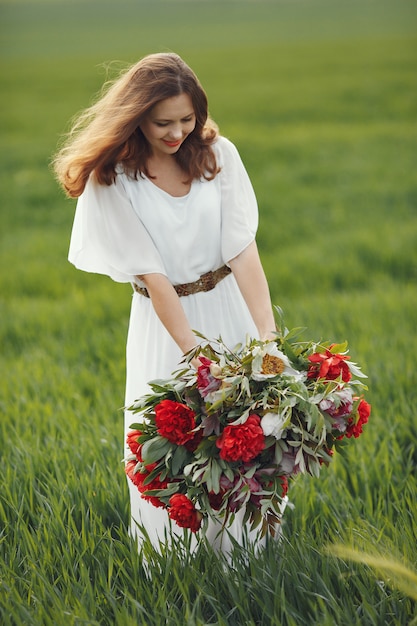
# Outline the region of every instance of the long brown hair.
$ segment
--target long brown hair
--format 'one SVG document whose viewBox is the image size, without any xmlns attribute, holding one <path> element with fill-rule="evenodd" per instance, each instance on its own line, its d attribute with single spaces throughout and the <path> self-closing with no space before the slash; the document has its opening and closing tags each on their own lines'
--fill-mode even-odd
<svg viewBox="0 0 417 626">
<path fill-rule="evenodd" d="M 142 173 L 148 175 L 147 162 L 150 155 L 150 147 L 139 127 L 146 116 L 157 103 L 165 99 L 185 93 L 190 96 L 196 117 L 196 127 L 180 147 L 175 157 L 190 183 L 195 178 L 205 177 L 208 181 L 215 177 L 219 170 L 214 152 L 211 146 L 218 134 L 217 126 L 208 116 L 207 96 L 194 72 L 178 55 L 170 53 L 149 54 L 122 74 L 119 78 L 105 87 L 102 97 L 78 117 L 68 135 L 65 143 L 53 160 L 54 169 L 58 180 L 70 197 L 78 197 L 83 191 L 89 176 L 93 171 L 99 184 L 111 185 L 116 178 L 116 167 L 119 163 L 127 173 L 136 178 Z"/>
</svg>

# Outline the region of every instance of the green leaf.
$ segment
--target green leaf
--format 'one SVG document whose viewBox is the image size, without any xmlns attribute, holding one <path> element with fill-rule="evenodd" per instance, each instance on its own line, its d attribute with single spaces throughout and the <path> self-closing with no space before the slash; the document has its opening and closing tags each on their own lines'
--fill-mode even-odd
<svg viewBox="0 0 417 626">
<path fill-rule="evenodd" d="M 220 490 L 220 485 L 219 483 L 222 472 L 221 468 L 219 464 L 215 459 L 211 459 L 207 467 L 203 476 L 203 480 L 207 481 L 207 487 L 208 491 L 212 491 L 217 494 Z"/>
<path fill-rule="evenodd" d="M 158 461 L 168 453 L 169 451 L 174 449 L 174 444 L 170 443 L 165 437 L 157 436 L 153 439 L 149 440 L 144 443 L 141 451 L 143 460 L 145 464 L 149 464 Z"/>
<path fill-rule="evenodd" d="M 129 426 L 129 428 L 132 430 L 141 430 L 142 426 L 143 428 L 143 423 L 134 423 Z"/>
<path fill-rule="evenodd" d="M 187 449 L 183 446 L 177 446 L 173 454 L 172 459 L 171 470 L 173 475 L 176 476 L 178 475 L 182 467 L 188 459 L 188 453 Z"/>
<path fill-rule="evenodd" d="M 275 446 L 274 462 L 277 466 L 281 462 L 283 453 L 282 447 L 280 445 L 278 441 Z"/>
<path fill-rule="evenodd" d="M 165 471 L 161 472 L 161 468 L 159 465 L 148 475 L 147 475 L 143 482 L 144 485 L 146 485 L 153 481 L 157 477 L 161 480 L 165 479 L 164 478 L 163 474 L 165 474 Z"/>
<path fill-rule="evenodd" d="M 260 510 L 256 510 L 252 512 L 252 522 L 250 530 L 252 531 L 260 525 L 263 519 L 262 514 Z"/>
<path fill-rule="evenodd" d="M 348 347 L 348 342 L 346 341 L 344 342 L 339 344 L 335 344 L 328 350 L 333 354 L 345 353 Z"/>
<path fill-rule="evenodd" d="M 298 337 L 304 333 L 307 329 L 306 327 L 295 327 L 290 330 L 287 333 L 285 337 L 286 342 L 287 342 L 291 339 L 292 343 L 296 337 Z"/>
<path fill-rule="evenodd" d="M 200 483 L 202 479 L 201 477 L 202 477 L 206 470 L 206 467 L 204 466 L 202 467 L 200 467 L 193 473 L 192 478 L 193 483 Z M 192 466 L 195 467 L 195 466 L 196 465 Z"/>
<path fill-rule="evenodd" d="M 320 476 L 320 471 L 321 467 L 318 461 L 311 459 L 310 459 L 308 464 L 308 468 L 311 475 L 317 478 Z"/>
<path fill-rule="evenodd" d="M 253 465 L 247 469 L 247 470 L 244 474 L 244 476 L 248 479 L 252 478 L 255 473 L 258 469 L 257 465 L 255 464 Z"/>
</svg>

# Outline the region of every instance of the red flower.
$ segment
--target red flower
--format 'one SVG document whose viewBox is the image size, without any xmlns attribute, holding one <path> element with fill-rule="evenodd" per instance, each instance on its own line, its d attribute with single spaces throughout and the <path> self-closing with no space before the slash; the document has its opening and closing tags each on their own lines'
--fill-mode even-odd
<svg viewBox="0 0 417 626">
<path fill-rule="evenodd" d="M 311 364 L 308 370 L 307 378 L 320 378 L 328 380 L 333 380 L 338 379 L 341 375 L 343 382 L 348 382 L 351 378 L 351 374 L 348 366 L 346 362 L 350 357 L 346 355 L 336 354 L 332 354 L 330 350 L 327 350 L 323 353 L 315 353 L 309 356 L 308 359 Z"/>
<path fill-rule="evenodd" d="M 354 418 L 349 418 L 347 428 L 345 434 L 346 437 L 351 438 L 353 435 L 356 439 L 362 434 L 363 430 L 363 425 L 367 423 L 371 412 L 371 405 L 361 398 L 358 408 L 358 418 L 356 422 Z"/>
<path fill-rule="evenodd" d="M 155 406 L 155 421 L 157 428 L 159 434 L 169 440 L 169 441 L 178 445 L 182 445 L 193 439 L 194 433 L 190 432 L 195 428 L 195 413 L 187 405 L 166 399 Z"/>
<path fill-rule="evenodd" d="M 185 447 L 188 451 L 193 452 L 195 451 L 202 440 L 203 438 L 203 430 L 201 429 L 192 433 L 192 438 L 184 444 Z"/>
<path fill-rule="evenodd" d="M 265 447 L 265 438 L 260 423 L 260 417 L 252 413 L 244 424 L 236 425 L 229 425 L 224 428 L 223 432 L 216 442 L 217 447 L 220 449 L 220 458 L 226 461 L 239 461 L 248 462 L 255 458 Z"/>
<path fill-rule="evenodd" d="M 170 499 L 168 513 L 170 518 L 174 520 L 180 527 L 188 528 L 193 532 L 198 531 L 201 526 L 202 515 L 195 507 L 191 500 L 185 494 L 174 494 Z"/>
<path fill-rule="evenodd" d="M 288 480 L 286 476 L 281 476 L 280 479 L 282 488 L 281 497 L 283 498 L 287 495 L 288 491 Z"/>
<path fill-rule="evenodd" d="M 130 430 L 127 435 L 126 442 L 130 449 L 132 454 L 136 455 L 138 461 L 142 461 L 140 450 L 141 452 L 142 445 L 138 442 L 138 438 L 143 434 L 138 430 Z"/>
<path fill-rule="evenodd" d="M 154 507 L 166 507 L 165 503 L 156 496 L 147 495 L 147 492 L 153 490 L 165 489 L 168 484 L 166 480 L 161 481 L 158 476 L 146 484 L 144 482 L 155 467 L 156 463 L 145 466 L 145 472 L 139 471 L 135 473 L 134 471 L 137 464 L 136 461 L 129 461 L 125 467 L 125 472 L 129 478 L 138 489 L 141 494 L 142 498 L 150 502 Z"/>
<path fill-rule="evenodd" d="M 212 509 L 217 511 L 221 508 L 223 501 L 224 492 L 220 491 L 217 495 L 212 491 L 208 493 L 208 497 L 209 503 Z"/>
<path fill-rule="evenodd" d="M 137 462 L 133 460 L 130 460 L 125 466 L 125 472 L 134 485 L 138 486 L 141 480 L 140 473 L 141 472 L 134 472 Z"/>
</svg>

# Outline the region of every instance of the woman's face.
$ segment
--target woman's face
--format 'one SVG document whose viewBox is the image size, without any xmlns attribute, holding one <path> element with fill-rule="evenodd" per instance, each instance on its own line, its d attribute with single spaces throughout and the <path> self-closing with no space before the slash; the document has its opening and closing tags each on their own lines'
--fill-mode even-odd
<svg viewBox="0 0 417 626">
<path fill-rule="evenodd" d="M 188 94 L 182 93 L 182 94 L 163 100 L 155 105 L 140 126 L 142 132 L 151 147 L 154 156 L 171 155 L 176 153 L 187 136 L 194 130 L 196 122 L 196 118 L 191 98 Z"/>
</svg>

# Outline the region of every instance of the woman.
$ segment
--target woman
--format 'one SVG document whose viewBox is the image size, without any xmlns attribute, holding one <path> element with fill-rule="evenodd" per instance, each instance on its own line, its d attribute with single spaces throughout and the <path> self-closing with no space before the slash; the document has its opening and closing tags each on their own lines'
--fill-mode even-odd
<svg viewBox="0 0 417 626">
<path fill-rule="evenodd" d="M 79 269 L 108 275 L 117 282 L 130 282 L 134 288 L 127 344 L 126 406 L 148 391 L 147 381 L 167 377 L 176 369 L 184 354 L 200 343 L 194 329 L 210 339 L 221 337 L 231 348 L 248 336 L 272 339 L 275 324 L 269 291 L 256 246 L 257 206 L 252 186 L 236 149 L 227 139 L 220 137 L 216 126 L 208 116 L 206 95 L 193 71 L 176 54 L 153 54 L 142 59 L 110 86 L 98 102 L 82 114 L 54 162 L 57 177 L 69 196 L 78 198 L 68 259 Z M 156 508 L 141 498 L 135 486 L 129 482 L 133 535 L 141 525 L 156 547 L 165 537 L 169 524 L 167 512 Z M 230 532 L 240 542 L 244 530 L 238 516 Z M 211 523 L 208 536 L 214 545 L 219 527 Z M 131 413 L 126 411 L 125 433 L 134 420 Z"/>
</svg>

